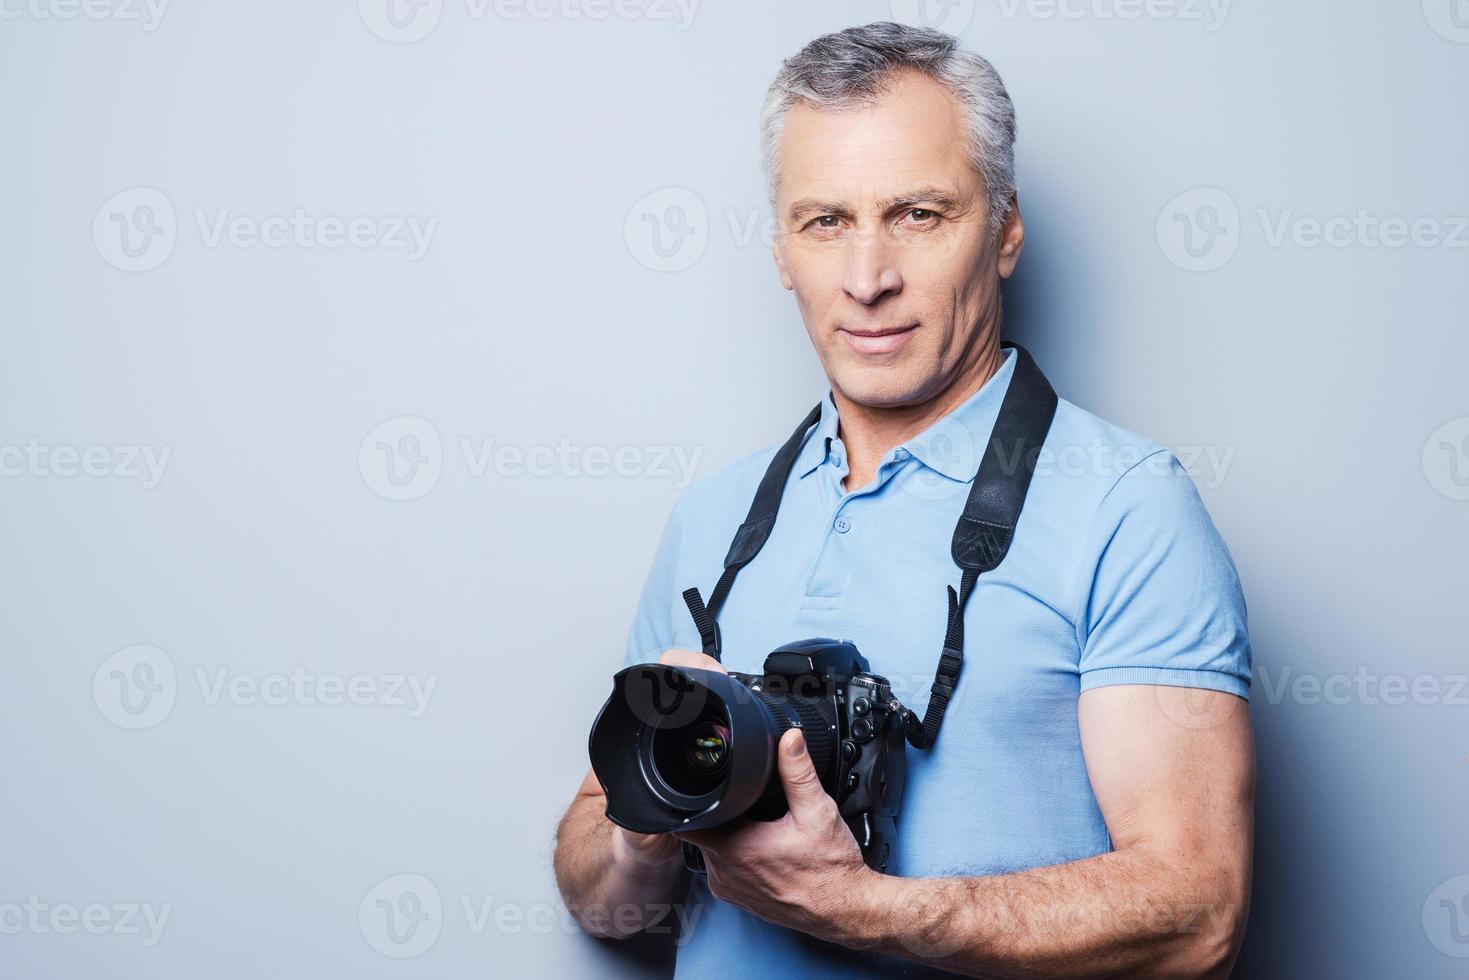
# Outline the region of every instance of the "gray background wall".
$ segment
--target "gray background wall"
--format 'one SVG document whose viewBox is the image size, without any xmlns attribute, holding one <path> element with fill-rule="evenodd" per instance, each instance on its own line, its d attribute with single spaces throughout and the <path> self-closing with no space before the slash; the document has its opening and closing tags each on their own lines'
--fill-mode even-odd
<svg viewBox="0 0 1469 980">
<path fill-rule="evenodd" d="M 428 0 L 389 19 L 384 0 L 142 5 L 141 0 L 6 0 L 0 7 L 0 124 L 4 132 L 0 386 L 0 738 L 5 746 L 0 814 L 0 972 L 17 977 L 634 975 L 657 970 L 568 931 L 549 872 L 550 831 L 585 766 L 585 727 L 606 690 L 663 517 L 685 481 L 782 436 L 823 387 L 793 304 L 771 269 L 753 131 L 758 101 L 779 60 L 817 33 L 875 19 L 928 17 L 995 61 L 1017 102 L 1027 251 L 1009 297 L 1012 328 L 1071 400 L 1193 455 L 1194 476 L 1238 561 L 1251 607 L 1260 774 L 1257 885 L 1243 976 L 1462 976 L 1469 956 L 1469 715 L 1463 597 L 1469 590 L 1469 388 L 1465 385 L 1469 186 L 1469 3 L 1295 3 L 1096 0 L 829 4 L 558 0 Z"/>
</svg>

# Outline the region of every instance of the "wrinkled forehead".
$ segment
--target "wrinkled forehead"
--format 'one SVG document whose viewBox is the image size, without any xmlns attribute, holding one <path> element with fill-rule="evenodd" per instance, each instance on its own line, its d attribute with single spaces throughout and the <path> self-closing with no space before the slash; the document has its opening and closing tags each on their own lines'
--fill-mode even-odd
<svg viewBox="0 0 1469 980">
<path fill-rule="evenodd" d="M 802 102 L 788 109 L 781 132 L 777 158 L 777 205 L 783 213 L 794 201 L 807 198 L 830 199 L 863 209 L 923 187 L 941 187 L 962 198 L 979 192 L 981 182 L 967 151 L 962 111 L 956 98 L 937 82 L 920 75 L 905 74 L 892 82 L 872 104 L 830 111 Z"/>
</svg>

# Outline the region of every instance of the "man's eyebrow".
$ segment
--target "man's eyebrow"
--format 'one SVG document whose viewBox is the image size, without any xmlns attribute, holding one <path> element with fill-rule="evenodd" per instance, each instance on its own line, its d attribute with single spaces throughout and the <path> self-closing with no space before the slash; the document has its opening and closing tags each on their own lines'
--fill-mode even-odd
<svg viewBox="0 0 1469 980">
<path fill-rule="evenodd" d="M 825 201 L 813 198 L 804 198 L 792 203 L 787 214 L 794 220 L 807 213 L 827 213 L 850 218 L 851 212 L 847 205 L 837 202 Z"/>
<path fill-rule="evenodd" d="M 885 199 L 880 204 L 882 213 L 888 213 L 899 208 L 925 204 L 935 205 L 956 211 L 960 206 L 959 201 L 947 191 L 933 185 Z"/>
<path fill-rule="evenodd" d="M 879 204 L 880 211 L 885 214 L 900 208 L 924 204 L 957 211 L 961 204 L 950 192 L 935 186 L 921 188 L 883 199 Z M 806 213 L 832 214 L 841 217 L 852 217 L 852 210 L 847 204 L 807 197 L 794 202 L 787 211 L 793 221 Z"/>
</svg>

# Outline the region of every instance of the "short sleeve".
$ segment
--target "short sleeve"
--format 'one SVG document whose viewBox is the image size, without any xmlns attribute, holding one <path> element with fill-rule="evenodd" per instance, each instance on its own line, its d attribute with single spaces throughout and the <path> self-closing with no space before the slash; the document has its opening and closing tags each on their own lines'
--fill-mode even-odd
<svg viewBox="0 0 1469 980">
<path fill-rule="evenodd" d="M 666 521 L 650 568 L 646 576 L 635 615 L 628 635 L 623 666 L 654 662 L 667 649 L 675 646 L 672 619 L 672 599 L 675 589 L 675 578 L 681 535 L 679 508 L 675 505 Z"/>
<path fill-rule="evenodd" d="M 1090 532 L 1083 562 L 1081 608 L 1077 618 L 1081 690 L 1119 684 L 1150 684 L 1212 689 L 1247 698 L 1251 679 L 1251 656 L 1244 598 L 1234 563 L 1187 473 L 1170 451 L 1160 450 L 1138 462 L 1119 478 L 1100 504 Z"/>
</svg>

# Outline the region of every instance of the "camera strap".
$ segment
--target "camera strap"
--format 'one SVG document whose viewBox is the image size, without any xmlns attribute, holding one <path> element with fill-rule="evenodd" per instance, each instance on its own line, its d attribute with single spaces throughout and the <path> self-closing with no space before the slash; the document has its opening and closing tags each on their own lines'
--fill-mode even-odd
<svg viewBox="0 0 1469 980">
<path fill-rule="evenodd" d="M 1025 349 L 1009 342 L 1001 346 L 1014 349 L 1015 368 L 951 541 L 951 556 L 961 570 L 960 589 L 948 586 L 948 623 L 929 703 L 921 725 L 911 711 L 906 721 L 907 739 L 918 749 L 933 745 L 958 679 L 964 656 L 964 609 L 980 575 L 999 566 L 1008 552 L 1037 462 L 1057 406 L 1056 392 Z M 686 589 L 682 595 L 699 630 L 704 653 L 720 660 L 722 643 L 716 618 L 740 570 L 758 555 L 773 529 L 785 484 L 809 430 L 820 420 L 821 407 L 818 403 L 776 453 L 761 480 L 746 519 L 737 532 L 725 559 L 723 571 L 706 606 L 697 588 Z"/>
</svg>

